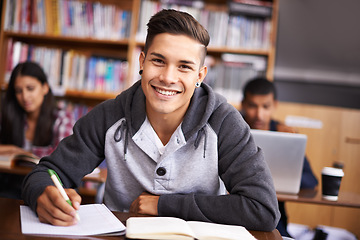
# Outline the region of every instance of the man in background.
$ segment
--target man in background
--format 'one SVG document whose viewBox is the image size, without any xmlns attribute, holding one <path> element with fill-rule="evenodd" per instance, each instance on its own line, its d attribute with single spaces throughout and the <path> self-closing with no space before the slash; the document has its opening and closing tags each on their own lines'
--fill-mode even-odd
<svg viewBox="0 0 360 240">
<path fill-rule="evenodd" d="M 295 133 L 296 131 L 292 128 L 280 122 L 273 119 L 272 116 L 276 109 L 277 105 L 277 93 L 274 84 L 265 78 L 260 77 L 251 80 L 246 84 L 243 90 L 243 96 L 241 112 L 246 122 L 247 122 L 251 129 L 267 130 L 271 131 L 288 132 Z M 303 168 L 300 188 L 305 189 L 314 188 L 317 186 L 318 182 L 312 171 L 310 164 L 305 156 Z M 290 236 L 287 230 L 287 217 L 284 202 L 279 202 L 279 209 L 281 213 L 281 218 L 277 226 L 278 230 L 282 236 Z"/>
</svg>

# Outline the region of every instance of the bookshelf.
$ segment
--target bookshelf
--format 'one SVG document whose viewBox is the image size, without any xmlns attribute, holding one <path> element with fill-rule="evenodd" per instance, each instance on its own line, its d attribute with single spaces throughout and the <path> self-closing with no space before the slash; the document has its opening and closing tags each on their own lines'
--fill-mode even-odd
<svg viewBox="0 0 360 240">
<path fill-rule="evenodd" d="M 256 5 L 270 5 L 271 15 L 266 17 L 235 13 L 229 8 L 230 2 L 223 0 L 206 0 L 202 1 L 194 0 L 181 1 L 177 0 L 66 0 L 23 0 L 19 1 L 3 0 L 0 39 L 0 58 L 2 63 L 0 67 L 0 83 L 1 89 L 6 89 L 6 84 L 12 67 L 19 61 L 31 57 L 40 61 L 48 75 L 55 94 L 63 98 L 78 99 L 99 102 L 113 97 L 139 79 L 138 70 L 138 56 L 144 45 L 144 39 L 146 32 L 146 23 L 152 14 L 162 8 L 173 8 L 188 12 L 197 18 L 208 30 L 212 38 L 208 50 L 208 57 L 214 62 L 221 65 L 224 54 L 254 56 L 264 59 L 265 64 L 261 72 L 269 78 L 273 80 L 276 32 L 278 9 L 278 0 L 232 0 L 238 4 L 242 4 L 246 1 Z M 266 39 L 264 44 L 251 40 L 246 43 L 239 44 L 239 33 L 237 25 L 230 22 L 237 22 L 252 21 L 245 27 L 260 26 L 262 30 L 250 30 L 249 34 L 261 34 L 260 39 Z M 92 68 L 98 72 L 95 79 L 100 79 L 100 84 L 95 85 L 91 88 L 87 82 L 90 78 Z M 117 83 L 107 86 L 108 81 L 113 80 L 120 72 L 122 76 L 120 80 L 116 77 Z M 100 63 L 95 67 L 90 63 L 92 58 L 96 58 Z M 208 75 L 217 81 L 225 76 Z M 114 62 L 119 63 L 121 67 L 115 66 Z M 21 7 L 17 6 L 21 1 Z"/>
</svg>

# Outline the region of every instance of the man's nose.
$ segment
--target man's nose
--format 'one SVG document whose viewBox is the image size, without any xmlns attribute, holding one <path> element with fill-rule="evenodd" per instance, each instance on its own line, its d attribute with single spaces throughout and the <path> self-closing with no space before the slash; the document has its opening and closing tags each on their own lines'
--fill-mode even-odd
<svg viewBox="0 0 360 240">
<path fill-rule="evenodd" d="M 177 78 L 177 75 L 176 68 L 172 66 L 167 66 L 162 69 L 160 77 L 160 80 L 166 83 L 166 84 L 170 84 L 175 82 Z"/>
<path fill-rule="evenodd" d="M 262 119 L 262 117 L 264 113 L 264 109 L 262 108 L 258 108 L 256 114 L 256 115 L 258 119 Z"/>
</svg>

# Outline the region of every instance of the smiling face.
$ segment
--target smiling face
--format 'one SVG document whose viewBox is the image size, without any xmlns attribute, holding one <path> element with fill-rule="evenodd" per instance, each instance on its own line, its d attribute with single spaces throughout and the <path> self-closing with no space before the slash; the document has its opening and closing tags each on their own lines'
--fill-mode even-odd
<svg viewBox="0 0 360 240">
<path fill-rule="evenodd" d="M 24 110 L 24 111 L 29 114 L 40 113 L 41 106 L 44 100 L 44 96 L 48 93 L 49 89 L 48 84 L 43 84 L 37 79 L 33 77 L 27 76 L 18 76 L 15 81 L 14 85 L 16 98 L 19 104 Z"/>
<path fill-rule="evenodd" d="M 274 94 L 272 93 L 262 95 L 246 93 L 246 95 L 243 100 L 242 105 L 242 110 L 244 113 L 244 117 L 246 121 L 252 129 L 270 130 L 270 123 L 272 115 L 276 108 L 277 102 L 274 98 Z"/>
<path fill-rule="evenodd" d="M 170 116 L 176 118 L 182 118 L 185 114 L 195 89 L 195 82 L 202 82 L 206 75 L 208 69 L 204 66 L 201 66 L 201 58 L 205 47 L 198 42 L 184 35 L 175 35 L 166 33 L 162 33 L 155 36 L 152 43 L 149 48 L 146 55 L 142 52 L 139 59 L 140 63 L 140 67 L 143 71 L 141 83 L 143 91 L 146 97 L 146 111 L 149 118 L 154 114 L 158 114 Z"/>
</svg>

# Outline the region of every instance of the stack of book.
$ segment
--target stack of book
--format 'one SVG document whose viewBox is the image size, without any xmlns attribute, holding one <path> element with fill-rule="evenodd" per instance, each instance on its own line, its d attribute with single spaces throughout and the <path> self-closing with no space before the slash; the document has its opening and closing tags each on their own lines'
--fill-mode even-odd
<svg viewBox="0 0 360 240">
<path fill-rule="evenodd" d="M 242 14 L 250 16 L 261 17 L 266 17 L 268 18 L 272 16 L 272 1 L 264 0 L 229 0 L 228 3 L 229 7 L 229 11 L 233 14 Z"/>
</svg>

